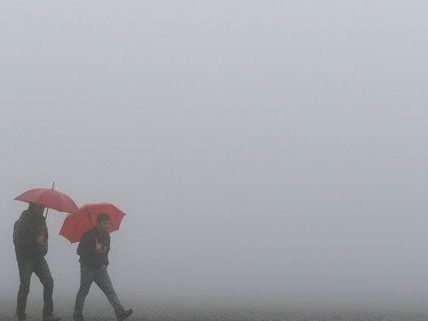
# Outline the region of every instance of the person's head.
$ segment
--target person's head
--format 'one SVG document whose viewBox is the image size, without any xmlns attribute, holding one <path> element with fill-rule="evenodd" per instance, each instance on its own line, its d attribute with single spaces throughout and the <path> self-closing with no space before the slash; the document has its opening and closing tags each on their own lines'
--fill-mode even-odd
<svg viewBox="0 0 428 321">
<path fill-rule="evenodd" d="M 45 207 L 41 205 L 33 203 L 30 203 L 28 209 L 28 213 L 29 211 L 30 215 L 39 216 L 43 216 L 43 214 Z"/>
<path fill-rule="evenodd" d="M 99 214 L 97 217 L 96 223 L 97 221 L 97 227 L 105 231 L 107 231 L 111 224 L 111 222 L 110 218 L 107 214 L 103 213 Z"/>
</svg>

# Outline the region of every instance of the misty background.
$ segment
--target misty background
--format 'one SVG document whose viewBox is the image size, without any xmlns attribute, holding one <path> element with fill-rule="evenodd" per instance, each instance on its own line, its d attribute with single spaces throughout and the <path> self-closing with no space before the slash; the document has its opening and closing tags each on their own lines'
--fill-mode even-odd
<svg viewBox="0 0 428 321">
<path fill-rule="evenodd" d="M 428 300 L 428 156 L 426 141 L 428 135 L 426 14 L 428 5 L 425 1 L 304 1 L 230 1 L 40 1 L 34 2 L 2 1 L 0 5 L 0 145 L 1 279 L 0 300 L 13 302 L 18 288 L 18 275 L 12 241 L 12 225 L 27 205 L 12 199 L 29 188 L 50 187 L 55 180 L 57 189 L 70 195 L 78 204 L 103 201 L 113 202 L 127 214 L 120 231 L 113 233 L 110 271 L 114 284 L 125 305 L 137 302 L 144 308 L 145 302 L 179 302 L 187 304 L 245 304 L 261 306 L 405 309 L 424 309 Z M 57 234 L 66 215 L 51 210 L 48 219 L 50 247 L 47 257 L 55 282 L 55 301 L 73 303 L 80 276 L 76 247 Z M 41 286 L 34 276 L 29 301 L 41 296 Z M 103 299 L 101 292 L 93 288 L 87 300 Z"/>
</svg>

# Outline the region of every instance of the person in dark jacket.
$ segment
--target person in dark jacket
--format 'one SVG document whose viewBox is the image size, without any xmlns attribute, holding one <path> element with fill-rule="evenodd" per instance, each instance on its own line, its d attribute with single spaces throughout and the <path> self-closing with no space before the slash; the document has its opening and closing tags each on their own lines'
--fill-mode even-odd
<svg viewBox="0 0 428 321">
<path fill-rule="evenodd" d="M 26 320 L 26 313 L 25 313 L 32 272 L 36 274 L 43 286 L 43 297 L 44 301 L 43 316 L 43 321 L 58 321 L 61 319 L 53 313 L 53 302 L 52 298 L 53 290 L 53 279 L 49 269 L 48 263 L 44 257 L 47 253 L 48 249 L 48 232 L 45 220 L 43 216 L 44 207 L 39 205 L 30 203 L 29 208 L 23 212 L 18 220 L 14 223 L 13 240 L 18 265 L 20 280 L 20 284 L 17 299 L 16 313 L 19 320 Z"/>
<path fill-rule="evenodd" d="M 86 297 L 90 289 L 92 282 L 96 283 L 106 296 L 112 306 L 119 321 L 126 319 L 134 312 L 130 309 L 125 311 L 114 289 L 107 270 L 109 263 L 108 255 L 110 250 L 110 236 L 107 230 L 111 223 L 108 215 L 103 213 L 97 216 L 97 224 L 95 228 L 83 234 L 77 249 L 77 253 L 80 257 L 81 271 L 81 278 L 80 287 L 76 296 L 76 300 L 73 315 L 73 321 L 84 321 L 83 313 L 84 303 Z"/>
</svg>

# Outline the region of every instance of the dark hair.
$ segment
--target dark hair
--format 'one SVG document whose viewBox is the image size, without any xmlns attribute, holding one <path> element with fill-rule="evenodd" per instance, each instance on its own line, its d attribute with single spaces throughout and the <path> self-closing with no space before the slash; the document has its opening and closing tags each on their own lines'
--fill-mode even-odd
<svg viewBox="0 0 428 321">
<path fill-rule="evenodd" d="M 104 213 L 102 213 L 98 215 L 96 221 L 98 223 L 100 223 L 104 221 L 110 221 L 110 217 L 106 214 Z"/>
<path fill-rule="evenodd" d="M 34 203 L 29 203 L 29 205 L 28 210 L 30 211 L 34 211 L 36 209 L 43 209 L 44 211 L 45 207 L 42 205 L 41 205 Z"/>
</svg>

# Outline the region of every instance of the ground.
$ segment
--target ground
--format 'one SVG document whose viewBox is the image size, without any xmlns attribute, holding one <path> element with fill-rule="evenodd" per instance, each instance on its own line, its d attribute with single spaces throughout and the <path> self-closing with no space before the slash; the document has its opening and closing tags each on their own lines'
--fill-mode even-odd
<svg viewBox="0 0 428 321">
<path fill-rule="evenodd" d="M 302 311 L 286 312 L 256 311 L 245 310 L 240 311 L 231 309 L 199 309 L 176 307 L 146 306 L 134 306 L 135 314 L 128 320 L 161 321 L 337 321 L 339 320 L 348 321 L 428 321 L 428 315 L 405 313 L 369 313 L 355 312 L 351 313 L 339 312 L 306 312 Z M 89 321 L 104 321 L 115 320 L 114 316 L 109 306 L 105 304 L 88 307 L 85 310 L 86 319 Z M 13 311 L 13 305 L 8 304 L 1 307 L 0 317 L 0 321 L 12 321 L 16 320 Z M 40 320 L 40 307 L 36 304 L 31 304 L 27 312 L 28 316 L 28 321 L 35 321 Z M 62 306 L 56 308 L 57 312 L 61 315 L 64 321 L 71 321 L 71 306 L 66 307 Z"/>
</svg>

